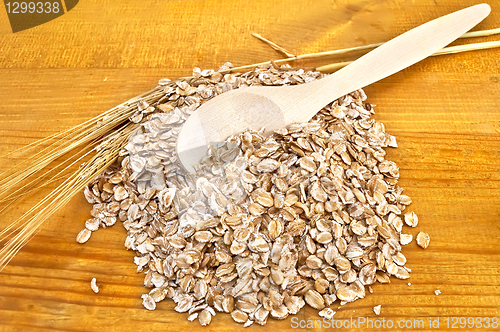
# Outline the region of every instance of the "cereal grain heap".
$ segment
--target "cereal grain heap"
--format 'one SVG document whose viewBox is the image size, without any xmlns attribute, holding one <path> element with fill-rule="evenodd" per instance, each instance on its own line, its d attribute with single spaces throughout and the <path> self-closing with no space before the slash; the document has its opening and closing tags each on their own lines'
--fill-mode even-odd
<svg viewBox="0 0 500 332">
<path fill-rule="evenodd" d="M 208 325 L 217 312 L 228 312 L 235 321 L 248 326 L 254 322 L 263 325 L 269 317 L 283 319 L 298 312 L 306 303 L 320 312 L 323 317 L 331 317 L 335 313 L 330 307 L 337 299 L 343 304 L 365 297 L 365 289 L 375 282 L 388 283 L 391 275 L 404 280 L 410 275 L 400 247 L 412 241 L 412 235 L 402 234 L 404 224 L 416 227 L 419 219 L 413 212 L 401 215 L 411 200 L 397 184 L 399 171 L 395 163 L 384 159 L 386 147 L 397 147 L 395 138 L 385 132 L 383 125 L 370 118 L 374 111 L 362 89 L 337 100 L 320 111 L 311 121 L 280 130 L 270 137 L 264 137 L 261 131 L 250 130 L 230 138 L 226 145 L 210 149 L 209 155 L 200 163 L 197 176 L 183 173 L 175 154 L 175 142 L 182 123 L 200 104 L 225 91 L 252 85 L 284 85 L 305 83 L 322 77 L 321 73 L 287 68 L 262 67 L 245 74 L 223 74 L 195 69 L 193 78 L 170 82 L 164 80 L 166 97 L 160 105 L 140 104 L 140 111 L 130 120 L 142 123 L 140 132 L 135 133 L 122 153 L 121 164 L 105 172 L 86 188 L 85 197 L 93 204 L 92 217 L 77 238 L 79 243 L 85 243 L 98 228 L 112 226 L 119 219 L 128 232 L 124 247 L 137 253 L 134 261 L 145 276 L 144 285 L 152 290 L 142 296 L 145 309 L 154 310 L 158 302 L 170 297 L 176 304 L 175 311 L 189 313 L 189 320 L 198 319 L 201 325 Z"/>
</svg>

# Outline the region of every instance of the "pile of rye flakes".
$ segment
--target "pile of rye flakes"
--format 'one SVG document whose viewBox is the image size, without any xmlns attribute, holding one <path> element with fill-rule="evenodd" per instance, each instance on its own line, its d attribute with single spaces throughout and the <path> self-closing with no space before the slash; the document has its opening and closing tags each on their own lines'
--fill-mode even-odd
<svg viewBox="0 0 500 332">
<path fill-rule="evenodd" d="M 124 247 L 137 253 L 133 261 L 145 275 L 144 285 L 151 290 L 142 296 L 144 308 L 154 310 L 160 301 L 170 297 L 176 304 L 175 311 L 188 313 L 190 321 L 198 319 L 201 325 L 208 325 L 217 312 L 229 313 L 236 322 L 249 326 L 254 322 L 264 326 L 269 316 L 279 320 L 298 312 L 306 304 L 320 311 L 320 317 L 332 318 L 335 312 L 331 307 L 338 298 L 341 305 L 364 297 L 374 282 L 388 283 L 391 276 L 407 280 L 410 270 L 400 249 L 413 240 L 411 235 L 402 233 L 404 224 L 415 228 L 419 220 L 414 212 L 402 213 L 412 201 L 398 185 L 399 169 L 395 163 L 384 159 L 386 147 L 397 147 L 395 138 L 385 132 L 384 125 L 372 120 L 373 109 L 362 90 L 356 91 L 335 101 L 324 108 L 308 123 L 294 124 L 265 138 L 262 131 L 249 130 L 229 138 L 226 144 L 210 148 L 208 154 L 197 167 L 197 174 L 186 174 L 177 159 L 175 151 L 176 138 L 184 121 L 200 104 L 226 91 L 253 85 L 288 85 L 305 83 L 324 77 L 317 72 L 265 66 L 243 74 L 223 74 L 209 70 L 195 69 L 193 76 L 173 82 L 161 80 L 166 96 L 155 106 L 139 101 L 139 110 L 130 120 L 140 124 L 140 129 L 131 136 L 116 165 L 103 173 L 85 188 L 85 196 L 93 206 L 91 216 L 76 240 L 85 243 L 94 231 L 111 226 L 119 220 L 128 232 Z M 422 232 L 417 238 L 418 244 L 426 248 L 430 237 Z"/>
</svg>

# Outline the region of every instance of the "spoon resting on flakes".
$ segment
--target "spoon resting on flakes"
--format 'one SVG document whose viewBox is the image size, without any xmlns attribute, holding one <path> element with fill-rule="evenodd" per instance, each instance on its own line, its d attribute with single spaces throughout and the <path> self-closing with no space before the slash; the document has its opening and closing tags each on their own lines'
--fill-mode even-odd
<svg viewBox="0 0 500 332">
<path fill-rule="evenodd" d="M 186 170 L 193 172 L 194 168 L 207 153 L 208 147 L 222 143 L 229 137 L 249 129 L 259 130 L 264 127 L 266 135 L 294 123 L 308 122 L 320 109 L 338 98 L 398 72 L 427 57 L 449 44 L 487 17 L 491 9 L 488 4 L 478 4 L 441 17 L 419 26 L 389 41 L 363 56 L 346 67 L 322 79 L 299 85 L 275 87 L 256 86 L 242 88 L 226 92 L 201 105 L 186 121 L 179 134 L 176 147 L 179 159 Z"/>
</svg>

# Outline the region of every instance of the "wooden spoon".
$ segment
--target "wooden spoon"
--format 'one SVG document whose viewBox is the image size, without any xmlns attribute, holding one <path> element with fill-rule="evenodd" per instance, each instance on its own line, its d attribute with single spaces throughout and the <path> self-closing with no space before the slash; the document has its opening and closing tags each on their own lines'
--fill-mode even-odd
<svg viewBox="0 0 500 332">
<path fill-rule="evenodd" d="M 222 94 L 210 100 L 201 106 L 188 118 L 180 132 L 177 143 L 178 156 L 186 169 L 190 171 L 206 154 L 208 145 L 225 141 L 228 137 L 250 128 L 257 129 L 266 128 L 266 135 L 294 123 L 307 122 L 323 107 L 342 96 L 393 74 L 429 56 L 453 41 L 483 20 L 490 12 L 490 6 L 486 4 L 479 4 L 444 16 L 417 27 L 393 39 L 365 55 L 346 67 L 329 76 L 319 80 L 296 86 L 268 87 L 250 87 L 233 90 Z"/>
</svg>

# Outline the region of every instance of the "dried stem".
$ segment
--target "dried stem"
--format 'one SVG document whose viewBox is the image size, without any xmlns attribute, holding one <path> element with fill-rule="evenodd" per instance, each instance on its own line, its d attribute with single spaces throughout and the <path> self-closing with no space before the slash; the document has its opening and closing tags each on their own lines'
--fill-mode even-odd
<svg viewBox="0 0 500 332">
<path fill-rule="evenodd" d="M 45 184 L 37 187 L 38 188 L 42 187 L 52 181 L 77 163 L 82 162 L 84 158 L 88 156 L 95 151 L 94 150 L 96 143 L 91 143 L 84 147 L 76 154 L 67 159 L 64 160 L 53 168 L 49 170 L 42 174 L 38 175 L 34 179 L 20 187 L 15 190 L 1 199 L 0 198 L 0 203 L 14 199 L 26 194 L 34 188 L 37 184 L 41 182 L 52 173 L 56 170 L 62 168 L 59 172 L 48 179 Z M 69 164 L 70 164 L 63 168 L 64 165 Z M 76 159 L 75 160 L 71 162 L 72 159 Z M 1 212 L 4 210 L 0 210 L 0 214 Z"/>
<path fill-rule="evenodd" d="M 494 41 L 490 42 L 476 43 L 471 44 L 461 45 L 443 48 L 443 49 L 431 55 L 434 56 L 458 53 L 477 50 L 482 50 L 487 49 L 496 48 L 500 47 L 500 41 Z M 340 62 L 318 67 L 315 70 L 326 73 L 330 73 L 340 69 L 348 65 L 354 61 L 348 61 L 346 62 Z"/>
<path fill-rule="evenodd" d="M 281 64 L 297 60 L 311 59 L 327 57 L 336 55 L 340 55 L 357 51 L 363 51 L 375 48 L 385 43 L 376 43 L 367 45 L 328 51 L 292 56 L 285 59 L 279 59 L 271 61 L 262 62 L 250 65 L 236 67 L 220 71 L 222 73 L 234 72 L 251 69 L 264 65 L 275 64 Z M 500 34 L 500 28 L 494 29 L 470 32 L 466 33 L 458 38 L 466 38 L 492 36 L 490 35 Z M 475 43 L 475 49 L 467 49 L 455 51 L 455 53 L 466 51 L 477 50 L 483 49 L 482 45 L 484 44 L 487 48 L 493 48 L 491 46 L 487 46 L 487 43 Z M 333 68 L 341 68 L 345 66 L 340 63 L 329 65 Z M 264 40 L 269 44 L 271 43 L 280 49 L 285 49 L 266 39 Z M 438 51 L 436 55 L 448 54 L 450 53 L 439 53 L 446 49 Z M 499 46 L 492 46 L 497 47 Z"/>
<path fill-rule="evenodd" d="M 500 28 L 496 28 L 496 29 L 483 30 L 477 31 L 473 31 L 465 33 L 465 34 L 458 38 L 463 38 L 480 37 L 484 37 L 493 35 L 498 34 L 500 34 Z"/>
<path fill-rule="evenodd" d="M 282 53 L 286 56 L 290 58 L 296 57 L 295 56 L 295 55 L 284 48 L 267 39 L 256 33 L 251 33 L 254 37 L 264 42 L 277 51 Z"/>
</svg>

